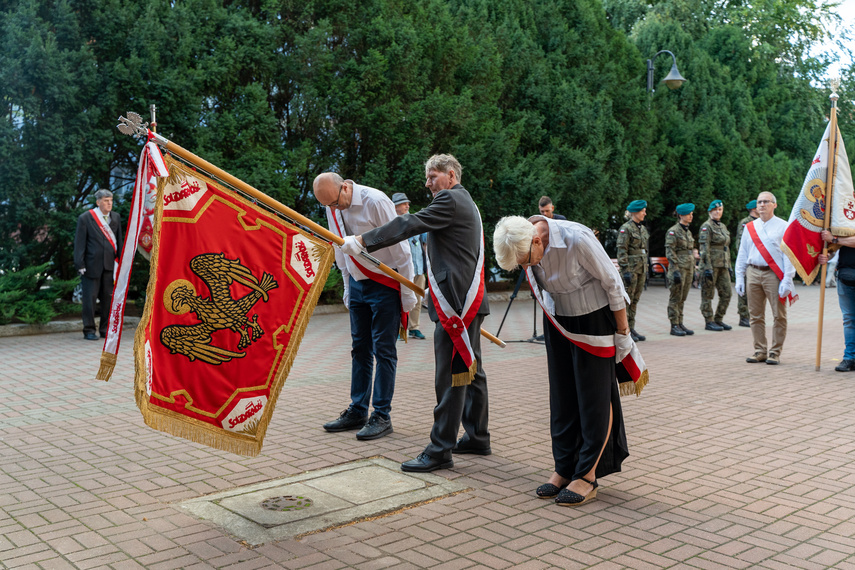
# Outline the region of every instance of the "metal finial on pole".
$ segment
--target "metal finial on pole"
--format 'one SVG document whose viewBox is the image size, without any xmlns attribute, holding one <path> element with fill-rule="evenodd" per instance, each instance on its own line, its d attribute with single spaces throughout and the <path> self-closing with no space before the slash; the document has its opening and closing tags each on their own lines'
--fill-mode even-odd
<svg viewBox="0 0 855 570">
<path fill-rule="evenodd" d="M 151 121 L 150 125 L 151 129 L 152 132 L 156 132 L 157 123 L 156 120 L 156 105 L 151 103 L 150 107 L 150 111 Z"/>
</svg>

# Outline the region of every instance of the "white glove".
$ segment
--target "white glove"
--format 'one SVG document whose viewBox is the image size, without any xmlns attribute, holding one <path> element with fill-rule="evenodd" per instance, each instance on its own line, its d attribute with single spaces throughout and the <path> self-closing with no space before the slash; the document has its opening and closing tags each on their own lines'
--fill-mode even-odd
<svg viewBox="0 0 855 570">
<path fill-rule="evenodd" d="M 81 276 L 85 274 L 86 270 L 85 268 L 82 268 L 78 270 Z"/>
<path fill-rule="evenodd" d="M 786 278 L 780 282 L 778 290 L 778 294 L 780 298 L 785 298 L 792 293 L 794 288 L 794 284 L 792 280 Z"/>
<path fill-rule="evenodd" d="M 743 280 L 737 279 L 735 286 L 736 293 L 740 296 L 745 296 L 745 283 L 743 278 Z"/>
<path fill-rule="evenodd" d="M 355 236 L 349 235 L 344 238 L 344 243 L 340 247 L 342 252 L 348 255 L 354 256 L 358 256 L 365 248 L 360 245 Z"/>
<path fill-rule="evenodd" d="M 634 342 L 629 334 L 626 335 L 615 333 L 614 337 L 616 356 L 616 362 L 619 363 L 629 354 L 634 346 Z"/>
<path fill-rule="evenodd" d="M 343 302 L 345 306 L 345 307 L 349 309 L 349 287 L 345 286 L 343 296 Z"/>
<path fill-rule="evenodd" d="M 401 284 L 401 294 L 402 310 L 405 312 L 409 312 L 416 307 L 418 303 L 418 299 L 416 295 L 412 290 L 405 286 Z"/>
</svg>

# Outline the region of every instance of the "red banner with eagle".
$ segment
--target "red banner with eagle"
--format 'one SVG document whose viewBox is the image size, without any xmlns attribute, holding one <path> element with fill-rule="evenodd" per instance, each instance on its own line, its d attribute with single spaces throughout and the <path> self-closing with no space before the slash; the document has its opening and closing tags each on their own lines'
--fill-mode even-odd
<svg viewBox="0 0 855 570">
<path fill-rule="evenodd" d="M 169 157 L 169 178 L 160 179 L 152 235 L 151 273 L 144 314 L 135 338 L 136 399 L 147 426 L 203 444 L 247 456 L 258 455 L 277 399 L 334 259 L 331 245 L 216 183 L 212 179 Z"/>
</svg>

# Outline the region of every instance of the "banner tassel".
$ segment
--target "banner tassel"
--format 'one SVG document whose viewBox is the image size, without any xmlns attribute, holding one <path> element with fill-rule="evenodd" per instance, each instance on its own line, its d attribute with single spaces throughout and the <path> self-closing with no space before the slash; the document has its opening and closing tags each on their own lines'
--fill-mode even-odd
<svg viewBox="0 0 855 570">
<path fill-rule="evenodd" d="M 113 373 L 117 359 L 117 355 L 103 350 L 100 360 L 100 366 L 95 378 L 97 380 L 109 381 Z"/>
</svg>

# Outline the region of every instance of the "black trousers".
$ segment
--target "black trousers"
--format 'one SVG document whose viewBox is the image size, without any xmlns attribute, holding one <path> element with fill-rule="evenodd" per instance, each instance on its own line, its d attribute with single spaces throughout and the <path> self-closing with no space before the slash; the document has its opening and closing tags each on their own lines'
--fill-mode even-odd
<svg viewBox="0 0 855 570">
<path fill-rule="evenodd" d="M 96 299 L 100 304 L 100 315 L 99 332 L 102 338 L 106 335 L 109 323 L 110 306 L 113 288 L 113 271 L 103 271 L 100 277 L 94 278 L 88 277 L 84 274 L 81 278 L 82 286 L 82 317 L 84 334 L 96 332 L 94 313 Z"/>
<path fill-rule="evenodd" d="M 596 472 L 598 478 L 620 471 L 622 461 L 629 455 L 616 376 L 614 356 L 606 358 L 594 356 L 567 340 L 544 314 L 544 334 L 547 353 L 550 393 L 551 432 L 555 471 L 564 478 L 574 480 L 585 476 L 593 467 L 603 450 Z M 597 311 L 577 317 L 555 316 L 556 320 L 570 333 L 601 335 L 614 334 L 616 323 L 612 311 L 606 306 Z M 613 412 L 612 430 L 608 430 L 610 404 Z"/>
<path fill-rule="evenodd" d="M 467 330 L 470 342 L 477 361 L 477 371 L 471 384 L 466 386 L 452 387 L 452 363 L 453 343 L 438 321 L 434 332 L 435 358 L 435 387 L 437 404 L 434 410 L 434 423 L 430 434 L 431 441 L 424 451 L 435 460 L 448 461 L 452 456 L 452 449 L 456 443 L 459 429 L 462 422 L 465 432 L 461 440 L 469 442 L 475 447 L 485 448 L 490 446 L 490 435 L 488 429 L 488 400 L 486 376 L 482 366 L 480 329 L 484 319 L 484 315 L 476 315 Z"/>
</svg>

